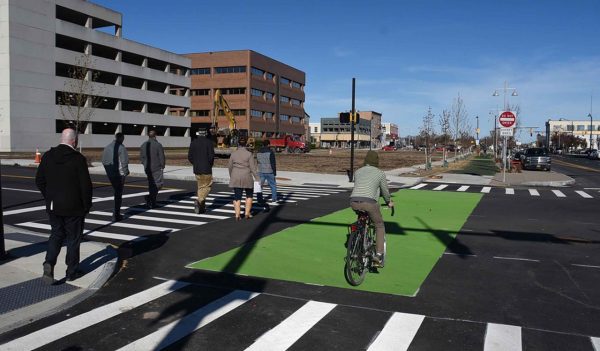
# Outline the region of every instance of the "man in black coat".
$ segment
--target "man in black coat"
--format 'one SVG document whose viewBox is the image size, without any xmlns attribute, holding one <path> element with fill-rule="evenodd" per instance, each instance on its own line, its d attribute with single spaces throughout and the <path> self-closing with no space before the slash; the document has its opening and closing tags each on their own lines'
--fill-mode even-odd
<svg viewBox="0 0 600 351">
<path fill-rule="evenodd" d="M 80 245 L 83 235 L 85 215 L 89 212 L 92 205 L 92 184 L 85 157 L 75 149 L 77 145 L 77 135 L 73 129 L 68 128 L 62 131 L 60 144 L 56 147 L 52 148 L 44 154 L 36 174 L 36 185 L 44 197 L 51 227 L 51 233 L 48 243 L 48 247 L 43 267 L 43 281 L 49 284 L 54 283 L 54 268 L 64 240 L 67 247 L 66 262 L 67 268 L 66 277 L 69 282 L 80 277 L 82 273 L 78 270 L 80 258 Z"/>
<path fill-rule="evenodd" d="M 206 135 L 206 130 L 200 130 L 196 139 L 191 142 L 188 154 L 188 159 L 193 165 L 193 171 L 197 180 L 197 202 L 196 200 L 194 210 L 196 214 L 205 213 L 206 209 L 205 202 L 206 198 L 210 192 L 212 184 L 212 169 L 214 162 L 214 146 L 212 141 Z"/>
<path fill-rule="evenodd" d="M 163 185 L 163 174 L 165 166 L 165 156 L 163 146 L 156 139 L 156 131 L 150 130 L 148 133 L 148 140 L 141 145 L 140 150 L 140 158 L 148 179 L 149 195 L 145 197 L 148 209 L 157 207 L 157 196 Z"/>
</svg>

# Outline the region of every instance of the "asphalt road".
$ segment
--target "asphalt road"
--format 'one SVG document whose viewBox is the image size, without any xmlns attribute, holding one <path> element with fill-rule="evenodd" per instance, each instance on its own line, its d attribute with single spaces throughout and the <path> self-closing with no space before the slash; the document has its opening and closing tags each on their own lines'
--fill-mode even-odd
<svg viewBox="0 0 600 351">
<path fill-rule="evenodd" d="M 40 342 L 41 349 L 118 349 L 122 347 L 150 348 L 241 350 L 287 349 L 296 350 L 319 349 L 346 350 L 383 349 L 387 345 L 397 350 L 403 342 L 409 350 L 493 350 L 494 341 L 505 347 L 516 341 L 523 350 L 591 350 L 600 335 L 600 234 L 597 212 L 600 204 L 599 192 L 592 198 L 577 196 L 556 197 L 549 190 L 536 197 L 524 191 L 509 195 L 497 189 L 485 194 L 456 239 L 448 248 L 415 297 L 398 296 L 235 275 L 185 269 L 185 265 L 202 257 L 209 257 L 347 206 L 348 192 L 331 192 L 308 185 L 294 190 L 297 194 L 322 194 L 299 201 L 288 195 L 289 202 L 241 223 L 233 221 L 230 214 L 220 212 L 228 219 L 206 218 L 203 225 L 170 223 L 177 231 L 119 228 L 109 225 L 99 229 L 108 233 L 139 236 L 145 239 L 132 242 L 100 237 L 89 239 L 110 242 L 119 246 L 122 268 L 108 284 L 87 300 L 74 307 L 0 336 L 0 344 L 23 337 L 24 342 Z M 33 191 L 31 170 L 3 167 L 2 186 L 29 191 L 3 190 L 4 212 L 39 206 L 40 196 Z M 195 183 L 167 181 L 166 187 L 179 190 L 162 195 L 163 205 L 178 204 L 185 194 L 193 194 Z M 593 171 L 556 163 L 553 169 L 568 168 L 578 183 L 591 188 L 598 183 Z M 5 215 L 6 224 L 44 223 L 43 210 Z M 95 177 L 96 185 L 94 196 L 101 199 L 94 206 L 94 211 L 109 212 L 113 202 L 101 200 L 112 195 L 101 177 Z M 144 190 L 144 179 L 131 179 L 124 206 L 135 208 L 141 198 L 135 195 Z M 230 269 L 239 266 L 252 251 L 251 243 L 228 264 Z M 139 212 L 143 215 L 174 219 L 175 214 Z M 216 184 L 210 194 L 229 191 L 226 186 Z M 138 224 L 144 221 L 130 217 L 124 223 Z M 151 225 L 167 227 L 169 222 L 146 222 Z M 183 208 L 164 208 L 169 211 L 192 212 Z M 448 187 L 443 191 L 456 191 L 456 187 Z M 214 209 L 227 210 L 223 204 Z"/>
<path fill-rule="evenodd" d="M 557 172 L 570 176 L 576 180 L 576 186 L 583 188 L 591 188 L 600 190 L 600 160 L 591 160 L 584 157 L 562 156 L 554 155 L 552 156 L 553 162 L 552 169 Z"/>
</svg>

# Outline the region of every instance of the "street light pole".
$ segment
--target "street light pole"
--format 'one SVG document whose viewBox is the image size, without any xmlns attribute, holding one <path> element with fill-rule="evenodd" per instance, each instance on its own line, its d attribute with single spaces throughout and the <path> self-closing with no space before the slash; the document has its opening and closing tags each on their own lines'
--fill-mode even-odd
<svg viewBox="0 0 600 351">
<path fill-rule="evenodd" d="M 1 165 L 0 168 L 0 261 L 4 260 L 4 259 L 8 258 L 8 256 L 5 249 L 4 232 L 3 221 L 3 211 L 2 200 L 1 179 Z"/>
<path fill-rule="evenodd" d="M 477 146 L 476 144 L 478 156 L 480 156 L 480 151 L 479 153 L 480 148 L 479 135 L 480 128 L 479 130 L 479 118 L 480 117 L 476 116 L 476 140 Z"/>
<path fill-rule="evenodd" d="M 506 182 L 506 176 L 505 176 L 507 164 L 507 138 L 508 137 L 504 136 L 503 141 L 503 153 L 502 157 L 503 161 L 503 182 Z M 506 96 L 508 90 L 513 90 L 512 96 L 518 96 L 517 92 L 515 88 L 510 88 L 509 89 L 508 84 L 506 80 L 504 83 L 503 91 L 504 101 L 504 111 L 508 110 L 507 98 L 507 94 Z M 493 94 L 492 96 L 499 96 L 499 95 L 496 89 Z"/>
</svg>

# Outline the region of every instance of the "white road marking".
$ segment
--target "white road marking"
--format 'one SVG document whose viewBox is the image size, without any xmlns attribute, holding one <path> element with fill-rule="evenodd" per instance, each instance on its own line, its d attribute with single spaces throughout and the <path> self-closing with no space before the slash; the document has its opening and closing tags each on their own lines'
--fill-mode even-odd
<svg viewBox="0 0 600 351">
<path fill-rule="evenodd" d="M 144 212 L 155 213 L 171 215 L 176 216 L 193 217 L 198 218 L 198 217 L 202 218 L 219 219 L 227 219 L 232 217 L 204 214 L 200 214 L 180 212 L 168 211 L 161 210 L 155 209 L 151 209 L 135 207 L 130 207 L 127 211 Z"/>
<path fill-rule="evenodd" d="M 481 191 L 481 193 L 490 193 L 491 189 L 491 187 L 483 187 Z"/>
<path fill-rule="evenodd" d="M 396 351 L 407 350 L 426 316 L 421 315 L 396 312 L 389 319 L 380 333 L 372 344 L 368 348 L 369 351 L 376 351 L 385 350 Z"/>
<path fill-rule="evenodd" d="M 207 200 L 224 201 L 233 201 L 233 197 L 232 195 L 222 194 L 213 194 L 211 193 L 207 199 Z M 286 199 L 280 199 L 279 201 L 283 203 L 295 203 L 298 201 L 287 199 L 289 198 L 284 198 Z M 196 199 L 197 199 L 197 196 L 193 196 L 189 198 Z"/>
<path fill-rule="evenodd" d="M 449 185 L 445 184 L 441 184 L 443 185 L 440 185 L 434 188 L 433 190 L 435 191 L 439 191 L 444 189 Z"/>
<path fill-rule="evenodd" d="M 14 188 L 2 187 L 2 190 L 16 191 L 25 192 L 37 193 L 40 194 L 40 191 L 38 190 L 34 190 L 22 189 Z"/>
<path fill-rule="evenodd" d="M 538 260 L 532 259 L 520 258 L 512 257 L 508 257 L 494 256 L 492 257 L 496 259 L 509 260 L 525 261 L 536 262 L 541 262 Z"/>
<path fill-rule="evenodd" d="M 318 198 L 329 195 L 331 194 L 319 194 L 321 195 L 313 194 L 308 194 L 303 192 L 289 191 L 291 192 L 283 191 L 279 191 L 279 188 L 277 191 L 278 194 L 286 194 L 290 196 L 298 196 L 312 198 Z M 271 191 L 262 191 L 263 195 L 264 195 L 268 194 L 269 196 L 272 194 Z"/>
<path fill-rule="evenodd" d="M 592 265 L 577 264 L 573 264 L 571 265 L 581 267 L 592 268 L 596 268 L 600 269 L 600 266 Z"/>
<path fill-rule="evenodd" d="M 512 188 L 506 188 L 505 190 L 505 194 L 508 195 L 514 195 L 515 193 L 514 189 Z"/>
<path fill-rule="evenodd" d="M 296 187 L 281 185 L 276 185 L 277 189 L 286 189 L 298 191 L 307 191 L 319 193 L 328 193 L 335 194 L 343 192 L 347 190 L 339 189 L 340 190 L 328 189 L 308 188 Z M 269 188 L 268 183 L 267 184 L 266 182 L 265 187 Z"/>
<path fill-rule="evenodd" d="M 189 285 L 188 283 L 176 281 L 167 281 L 158 285 L 128 297 L 103 306 L 37 331 L 2 345 L 2 350 L 32 350 L 48 344 L 59 339 L 123 313 L 166 295 Z"/>
<path fill-rule="evenodd" d="M 540 196 L 539 192 L 535 189 L 528 189 L 531 196 Z"/>
<path fill-rule="evenodd" d="M 95 237 L 113 239 L 127 241 L 137 241 L 143 240 L 147 239 L 143 237 L 114 233 L 91 230 L 84 230 L 82 235 L 87 235 Z M 51 225 L 47 224 L 38 223 L 32 222 L 23 222 L 16 225 L 21 226 L 39 229 L 51 230 Z"/>
<path fill-rule="evenodd" d="M 559 190 L 552 190 L 552 191 L 557 197 L 562 198 L 566 197 L 566 195 Z"/>
<path fill-rule="evenodd" d="M 138 215 L 132 215 L 130 216 L 126 216 L 125 219 L 130 219 L 150 221 L 158 222 L 173 223 L 191 225 L 202 225 L 208 222 L 195 221 L 175 219 L 160 217 L 153 217 Z M 112 212 L 94 211 L 89 213 L 92 215 L 107 216 L 113 216 Z M 85 220 L 88 221 L 88 219 Z"/>
<path fill-rule="evenodd" d="M 600 338 L 591 337 L 591 342 L 595 350 L 596 351 L 600 351 Z"/>
<path fill-rule="evenodd" d="M 451 255 L 462 256 L 473 257 L 477 257 L 477 255 L 473 254 L 464 254 L 448 252 L 445 252 L 444 255 Z"/>
<path fill-rule="evenodd" d="M 160 350 L 172 344 L 217 319 L 248 301 L 259 295 L 259 293 L 253 293 L 246 291 L 237 290 L 208 304 L 181 319 L 172 322 L 162 327 L 156 331 L 121 348 L 118 350 Z"/>
<path fill-rule="evenodd" d="M 428 183 L 421 183 L 419 184 L 414 186 L 409 189 L 412 189 L 414 190 L 422 188 L 428 185 L 426 184 Z"/>
<path fill-rule="evenodd" d="M 46 208 L 45 204 L 44 206 L 39 206 L 31 207 L 20 209 L 12 210 L 8 211 L 4 211 L 3 215 L 5 216 L 22 213 L 32 212 L 40 210 L 45 210 Z"/>
<path fill-rule="evenodd" d="M 168 231 L 175 232 L 180 229 L 155 226 L 151 226 L 128 223 L 98 220 L 94 219 L 86 218 L 84 223 L 89 223 L 103 225 L 110 225 L 110 226 L 126 228 L 152 231 L 156 232 L 157 231 L 163 232 Z"/>
<path fill-rule="evenodd" d="M 460 187 L 457 190 L 457 191 L 462 192 L 464 192 L 469 189 L 470 186 L 464 185 Z"/>
<path fill-rule="evenodd" d="M 584 198 L 592 198 L 594 197 L 590 195 L 583 191 L 574 191 L 578 194 Z"/>
<path fill-rule="evenodd" d="M 261 336 L 250 346 L 245 351 L 281 350 L 285 350 L 290 347 L 337 305 L 333 304 L 314 301 L 309 301 L 303 306 L 275 327 Z"/>
<path fill-rule="evenodd" d="M 309 200 L 309 198 L 295 196 L 291 195 L 286 195 L 288 196 L 283 196 L 284 200 L 290 199 L 297 200 Z M 232 195 L 235 193 L 233 192 L 220 192 L 217 194 Z M 244 193 L 242 197 L 244 197 L 245 194 Z M 254 196 L 256 195 L 255 193 Z"/>
<path fill-rule="evenodd" d="M 500 324 L 488 323 L 487 326 L 484 345 L 484 351 L 522 351 L 521 331 L 521 327 Z"/>
</svg>

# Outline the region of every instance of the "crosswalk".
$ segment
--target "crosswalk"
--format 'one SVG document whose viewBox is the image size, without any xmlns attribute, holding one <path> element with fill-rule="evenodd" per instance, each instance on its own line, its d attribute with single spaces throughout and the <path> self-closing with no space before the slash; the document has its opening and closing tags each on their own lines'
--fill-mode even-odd
<svg viewBox="0 0 600 351">
<path fill-rule="evenodd" d="M 159 208 L 147 209 L 145 203 L 134 202 L 147 193 L 139 193 L 123 196 L 132 200 L 133 205 L 123 206 L 124 219 L 119 222 L 112 222 L 112 212 L 104 210 L 96 210 L 89 213 L 85 221 L 85 235 L 90 238 L 96 238 L 116 244 L 124 242 L 146 240 L 149 235 L 174 233 L 187 228 L 203 225 L 217 221 L 233 218 L 235 214 L 232 202 L 233 192 L 222 186 L 213 189 L 206 200 L 207 212 L 203 214 L 194 214 L 194 203 L 197 198 L 194 193 L 182 191 L 175 192 L 171 191 L 159 197 Z M 348 191 L 345 189 L 333 187 L 279 185 L 277 188 L 278 202 L 270 207 L 284 206 Z M 47 219 L 39 221 L 29 221 L 14 223 L 17 227 L 32 229 L 44 233 L 50 233 L 51 227 Z M 253 211 L 259 211 L 264 208 L 254 201 L 253 206 Z M 263 192 L 266 200 L 272 199 L 268 188 Z M 30 208 L 23 208 L 20 213 L 31 212 Z M 36 210 L 44 210 L 43 206 Z"/>
<path fill-rule="evenodd" d="M 514 188 L 510 187 L 498 187 L 475 185 L 447 184 L 431 183 L 420 183 L 407 188 L 413 190 L 450 191 L 489 194 L 520 195 L 527 195 L 533 197 L 551 196 L 555 198 L 561 198 L 574 197 L 584 199 L 589 199 L 600 198 L 600 192 L 596 191 L 598 194 L 588 190 L 577 190 L 569 188 L 557 189 Z"/>
<path fill-rule="evenodd" d="M 74 316 L 65 315 L 63 320 L 57 321 L 0 345 L 1 350 L 63 349 L 67 347 L 81 349 L 143 350 L 178 349 L 221 349 L 254 351 L 304 350 L 318 344 L 318 349 L 403 350 L 415 349 L 456 350 L 467 344 L 470 350 L 496 351 L 503 350 L 537 350 L 556 349 L 556 340 L 563 338 L 577 350 L 592 351 L 600 346 L 600 338 L 593 336 L 573 335 L 511 325 L 432 317 L 418 314 L 394 311 L 374 310 L 325 302 L 286 297 L 267 293 L 241 290 L 226 290 L 174 280 L 163 281 L 143 291 Z M 448 329 L 466 331 L 455 339 L 446 337 Z"/>
</svg>

